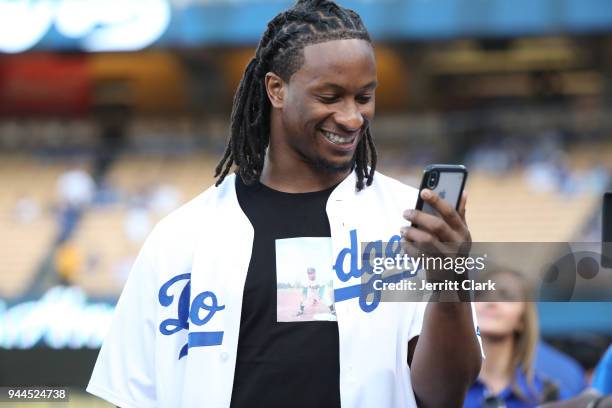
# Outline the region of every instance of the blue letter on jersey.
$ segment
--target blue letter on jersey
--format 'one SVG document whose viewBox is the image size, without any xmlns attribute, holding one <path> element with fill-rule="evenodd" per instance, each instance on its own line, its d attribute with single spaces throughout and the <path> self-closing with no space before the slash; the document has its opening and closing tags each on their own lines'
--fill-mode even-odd
<svg viewBox="0 0 612 408">
<path fill-rule="evenodd" d="M 216 312 L 225 309 L 225 305 L 219 305 L 216 295 L 208 290 L 197 295 L 190 306 L 190 273 L 185 273 L 173 277 L 161 286 L 158 295 L 159 302 L 162 306 L 167 307 L 171 306 L 174 300 L 174 296 L 169 294 L 169 290 L 175 283 L 184 280 L 188 280 L 185 286 L 181 291 L 178 302 L 178 314 L 176 319 L 167 319 L 161 322 L 159 329 L 163 335 L 171 335 L 183 330 L 189 330 L 189 319 L 194 324 L 198 326 L 202 326 L 212 319 Z M 223 332 L 194 332 L 188 334 L 188 343 L 183 346 L 179 353 L 179 359 L 188 354 L 188 348 L 193 347 L 210 346 L 222 344 Z M 202 318 L 200 318 L 200 309 L 209 312 Z"/>
<path fill-rule="evenodd" d="M 350 248 L 344 248 L 339 252 L 333 267 L 339 280 L 343 282 L 346 282 L 353 278 L 361 278 L 366 273 L 372 273 L 371 259 L 381 257 L 383 253 L 383 240 L 368 242 L 362 253 L 359 248 L 359 241 L 357 235 L 357 229 L 350 230 Z M 334 289 L 334 296 L 335 302 L 340 302 L 357 297 L 359 298 L 359 306 L 364 312 L 369 313 L 376 309 L 380 303 L 381 295 L 380 291 L 374 290 L 374 282 L 381 279 L 379 275 L 374 275 L 366 281 L 355 285 Z M 392 258 L 401 252 L 401 247 L 400 242 L 402 238 L 398 235 L 393 235 L 389 239 L 384 251 L 386 257 Z M 407 276 L 405 273 L 385 279 L 384 281 L 397 281 Z M 349 258 L 349 270 L 345 272 L 345 262 L 347 255 Z M 367 297 L 371 292 L 373 295 L 371 302 L 367 302 Z M 358 265 L 358 257 L 361 256 L 361 269 Z"/>
</svg>

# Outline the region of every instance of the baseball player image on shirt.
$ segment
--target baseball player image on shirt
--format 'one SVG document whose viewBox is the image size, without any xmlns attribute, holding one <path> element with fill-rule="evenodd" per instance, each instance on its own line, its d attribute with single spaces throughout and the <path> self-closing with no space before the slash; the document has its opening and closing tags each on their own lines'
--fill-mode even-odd
<svg viewBox="0 0 612 408">
<path fill-rule="evenodd" d="M 336 314 L 333 302 L 333 261 L 330 237 L 301 237 L 277 240 L 275 245 L 276 259 L 277 291 L 276 297 L 277 303 L 277 322 L 298 322 L 318 320 L 336 320 Z"/>
<path fill-rule="evenodd" d="M 470 302 L 381 302 L 360 292 L 362 243 L 407 242 L 444 250 L 472 241 L 465 217 L 467 198 L 465 194 L 457 211 L 428 189 L 420 191 L 376 171 L 377 153 L 370 125 L 374 119 L 377 76 L 375 52 L 368 31 L 357 13 L 328 0 L 302 0 L 270 20 L 235 94 L 227 147 L 216 170 L 217 183 L 160 221 L 144 243 L 118 301 L 112 323 L 99 354 L 87 391 L 123 408 L 231 407 L 354 408 L 460 407 L 468 389 L 479 373 L 482 358 L 473 310 Z M 276 241 L 298 237 L 327 238 L 330 242 L 335 320 L 277 322 L 277 276 Z M 436 217 L 414 209 L 419 195 L 440 214 Z M 435 292 L 433 298 L 444 298 L 458 293 Z M 304 262 L 298 270 L 313 266 L 319 274 L 320 267 Z"/>
<path fill-rule="evenodd" d="M 330 298 L 329 292 L 332 285 L 317 279 L 317 273 L 315 268 L 310 267 L 306 269 L 307 280 L 301 284 L 302 290 L 302 295 L 298 312 L 295 316 L 302 317 L 305 313 L 305 309 L 306 305 L 315 307 L 323 303 L 329 310 L 328 310 L 333 316 L 335 313 L 333 303 Z"/>
</svg>

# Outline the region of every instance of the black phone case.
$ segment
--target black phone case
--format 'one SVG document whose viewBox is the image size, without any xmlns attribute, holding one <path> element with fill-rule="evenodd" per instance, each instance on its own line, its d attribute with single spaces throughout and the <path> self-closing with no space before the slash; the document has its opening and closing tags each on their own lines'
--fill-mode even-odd
<svg viewBox="0 0 612 408">
<path fill-rule="evenodd" d="M 463 175 L 456 199 L 454 204 L 453 203 L 443 197 L 447 202 L 454 205 L 455 209 L 459 208 L 462 193 L 464 189 L 468 174 L 467 169 L 462 165 L 434 164 L 425 167 L 419 190 L 419 195 L 415 209 L 431 213 L 435 215 L 436 213 L 428 204 L 424 210 L 424 202 L 420 196 L 420 191 L 425 188 L 427 188 L 427 183 L 433 171 L 438 171 L 440 174 L 445 173 L 460 173 Z M 436 190 L 439 186 L 439 184 L 432 190 L 438 192 Z"/>
<path fill-rule="evenodd" d="M 601 266 L 605 268 L 612 268 L 612 192 L 606 192 L 603 197 L 602 216 L 602 241 Z"/>
</svg>

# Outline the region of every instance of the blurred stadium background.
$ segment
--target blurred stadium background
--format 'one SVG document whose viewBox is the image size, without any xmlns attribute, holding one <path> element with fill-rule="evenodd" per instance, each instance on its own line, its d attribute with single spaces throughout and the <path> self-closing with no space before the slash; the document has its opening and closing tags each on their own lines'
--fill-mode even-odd
<svg viewBox="0 0 612 408">
<path fill-rule="evenodd" d="M 0 355 L 0 385 L 72 385 L 76 389 L 71 406 L 106 406 L 82 394 L 117 298 L 139 247 L 156 221 L 212 184 L 214 167 L 225 145 L 232 95 L 268 19 L 292 2 L 279 0 L 0 0 Z M 612 6 L 608 0 L 355 0 L 339 2 L 360 12 L 376 42 L 380 86 L 377 93 L 377 117 L 373 125 L 383 171 L 415 186 L 425 164 L 436 162 L 465 163 L 470 171 L 468 219 L 475 241 L 514 241 L 537 242 L 600 241 L 601 194 L 612 185 Z M 612 306 L 608 303 L 540 304 L 541 327 L 545 339 L 576 357 L 588 371 L 612 337 Z"/>
</svg>

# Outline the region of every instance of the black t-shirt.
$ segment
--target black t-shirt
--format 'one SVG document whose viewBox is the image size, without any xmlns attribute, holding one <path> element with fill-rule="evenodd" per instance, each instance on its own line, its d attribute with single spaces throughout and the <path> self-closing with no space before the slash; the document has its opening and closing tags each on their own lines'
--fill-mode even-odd
<svg viewBox="0 0 612 408">
<path fill-rule="evenodd" d="M 312 239 L 303 247 L 300 240 L 288 240 L 303 237 L 330 237 L 329 223 L 325 209 L 327 200 L 333 189 L 310 193 L 284 193 L 271 189 L 260 183 L 250 186 L 245 186 L 240 177 L 236 177 L 236 187 L 239 204 L 254 227 L 254 239 L 251 259 L 245 284 L 235 373 L 231 406 L 236 408 L 249 407 L 286 407 L 331 408 L 340 406 L 339 377 L 339 343 L 337 322 L 332 319 L 325 321 L 300 321 L 307 316 L 335 316 L 335 311 L 329 301 L 331 289 L 324 284 L 311 285 L 315 268 L 309 268 L 310 260 L 306 260 Z M 282 300 L 284 316 L 295 317 L 296 322 L 277 321 L 277 289 Z M 295 253 L 284 254 L 277 273 L 278 247 Z M 317 271 L 318 281 L 329 282 L 329 275 L 323 276 L 320 266 Z M 295 256 L 295 264 L 287 261 L 287 255 Z M 321 260 L 313 260 L 313 264 L 322 265 Z M 313 242 L 326 241 L 331 238 L 322 238 Z M 293 273 L 300 278 L 286 278 Z M 328 267 L 331 274 L 331 260 Z"/>
</svg>

